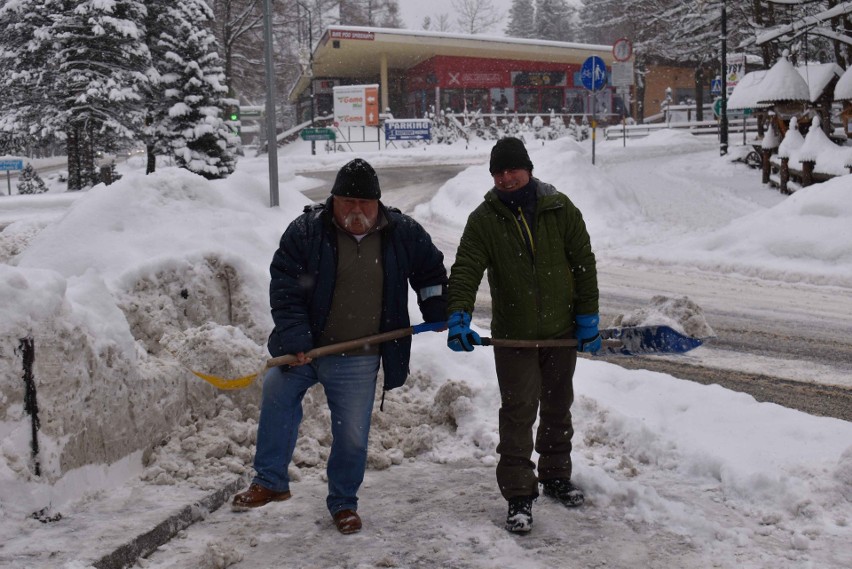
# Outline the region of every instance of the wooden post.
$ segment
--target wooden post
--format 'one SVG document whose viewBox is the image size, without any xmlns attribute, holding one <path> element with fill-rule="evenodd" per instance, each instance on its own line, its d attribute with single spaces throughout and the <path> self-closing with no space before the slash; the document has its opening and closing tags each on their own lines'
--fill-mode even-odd
<svg viewBox="0 0 852 569">
<path fill-rule="evenodd" d="M 761 165 L 762 171 L 762 184 L 768 184 L 770 180 L 770 176 L 771 166 L 770 158 L 773 152 L 773 149 L 761 148 L 761 153 L 762 161 Z"/>
<path fill-rule="evenodd" d="M 788 187 L 789 177 L 789 158 L 784 156 L 781 160 L 780 177 L 780 189 L 781 193 L 786 194 L 791 194 Z"/>
<path fill-rule="evenodd" d="M 815 165 L 815 161 L 802 161 L 802 187 L 808 186 L 813 184 L 813 172 Z"/>
</svg>

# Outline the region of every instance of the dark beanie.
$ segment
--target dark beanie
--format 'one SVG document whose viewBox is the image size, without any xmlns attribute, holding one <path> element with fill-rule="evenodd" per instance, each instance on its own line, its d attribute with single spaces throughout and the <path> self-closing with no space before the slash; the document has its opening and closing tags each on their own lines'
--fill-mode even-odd
<svg viewBox="0 0 852 569">
<path fill-rule="evenodd" d="M 492 174 L 506 170 L 513 169 L 524 169 L 532 171 L 533 166 L 523 142 L 519 139 L 514 137 L 506 137 L 497 141 L 492 149 L 489 170 Z"/>
<path fill-rule="evenodd" d="M 380 199 L 381 193 L 377 174 L 370 164 L 360 158 L 356 158 L 342 167 L 339 171 L 331 191 L 331 195 L 361 199 Z"/>
</svg>

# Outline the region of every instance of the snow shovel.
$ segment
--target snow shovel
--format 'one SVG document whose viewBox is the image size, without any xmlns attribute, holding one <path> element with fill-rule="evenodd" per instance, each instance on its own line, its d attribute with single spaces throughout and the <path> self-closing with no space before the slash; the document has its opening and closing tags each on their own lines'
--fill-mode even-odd
<svg viewBox="0 0 852 569">
<path fill-rule="evenodd" d="M 702 340 L 684 335 L 667 326 L 645 326 L 643 327 L 613 328 L 601 330 L 602 349 L 594 355 L 602 356 L 613 355 L 626 356 L 655 354 L 672 354 L 683 353 L 702 345 Z M 420 324 L 358 339 L 324 346 L 310 350 L 305 356 L 312 358 L 341 353 L 354 349 L 377 344 L 427 331 L 441 331 L 446 329 L 446 321 Z M 290 354 L 268 359 L 260 371 L 251 375 L 230 379 L 193 371 L 192 373 L 220 389 L 228 390 L 245 388 L 250 385 L 268 369 L 277 366 L 289 364 L 296 361 L 296 356 Z M 516 340 L 481 337 L 483 346 L 530 348 L 555 347 L 573 347 L 577 345 L 577 339 Z"/>
<path fill-rule="evenodd" d="M 600 333 L 602 340 L 602 347 L 600 351 L 593 353 L 597 356 L 624 356 L 684 353 L 702 345 L 704 341 L 683 334 L 668 326 L 660 325 L 602 329 Z M 568 346 L 572 347 L 577 345 L 577 339 L 522 340 L 481 338 L 483 346 L 510 347 L 531 347 L 535 348 Z"/>
<path fill-rule="evenodd" d="M 440 331 L 446 329 L 446 322 L 427 322 L 410 327 L 398 329 L 353 340 L 337 343 L 315 348 L 305 353 L 306 357 L 313 358 L 342 353 L 393 340 L 427 331 Z M 257 373 L 238 378 L 228 379 L 191 370 L 193 374 L 208 382 L 219 389 L 228 390 L 242 389 L 250 385 L 267 370 L 273 367 L 290 364 L 298 360 L 295 355 L 288 354 L 268 359 L 262 369 Z"/>
</svg>

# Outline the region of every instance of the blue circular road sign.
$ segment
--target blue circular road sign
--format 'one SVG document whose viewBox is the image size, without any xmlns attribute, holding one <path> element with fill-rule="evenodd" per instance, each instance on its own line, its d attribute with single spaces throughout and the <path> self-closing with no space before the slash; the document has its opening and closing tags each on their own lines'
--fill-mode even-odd
<svg viewBox="0 0 852 569">
<path fill-rule="evenodd" d="M 580 71 L 581 81 L 585 88 L 592 91 L 597 91 L 603 88 L 607 82 L 607 74 L 605 62 L 599 56 L 590 56 L 583 63 Z"/>
</svg>

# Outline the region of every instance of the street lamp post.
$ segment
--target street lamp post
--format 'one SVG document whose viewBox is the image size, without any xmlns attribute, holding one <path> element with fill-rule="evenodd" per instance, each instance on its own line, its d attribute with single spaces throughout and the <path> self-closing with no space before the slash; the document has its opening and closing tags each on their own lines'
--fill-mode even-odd
<svg viewBox="0 0 852 569">
<path fill-rule="evenodd" d="M 264 14 L 265 68 L 267 93 L 265 110 L 266 118 L 267 142 L 268 161 L 270 192 L 270 207 L 277 207 L 279 203 L 278 172 L 277 167 L 277 133 L 275 105 L 275 81 L 272 40 L 271 11 L 270 0 L 264 0 Z"/>
<path fill-rule="evenodd" d="M 723 0 L 721 4 L 721 75 L 722 79 L 721 83 L 720 128 L 720 155 L 725 156 L 728 152 L 728 126 L 727 103 L 727 79 L 728 75 L 727 62 L 727 29 L 726 0 Z"/>
<path fill-rule="evenodd" d="M 303 66 L 303 71 L 310 81 L 310 101 L 311 127 L 314 126 L 315 119 L 314 96 L 314 84 L 312 68 L 313 49 L 312 32 L 312 14 L 310 9 L 301 2 L 297 1 L 296 4 L 307 12 L 308 16 L 308 59 L 306 69 L 304 63 L 300 62 Z M 316 155 L 315 141 L 311 140 L 311 154 Z"/>
</svg>

